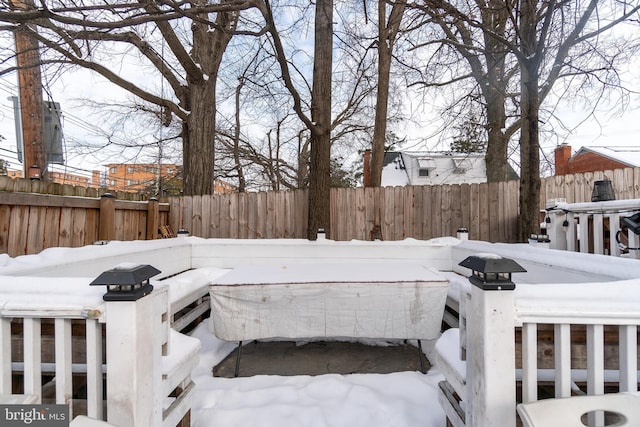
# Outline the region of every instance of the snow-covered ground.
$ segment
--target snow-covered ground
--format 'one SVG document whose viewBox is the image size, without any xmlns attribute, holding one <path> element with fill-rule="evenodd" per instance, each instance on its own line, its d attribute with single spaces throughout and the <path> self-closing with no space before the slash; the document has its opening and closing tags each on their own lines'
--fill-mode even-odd
<svg viewBox="0 0 640 427">
<path fill-rule="evenodd" d="M 192 374 L 196 387 L 196 396 L 191 413 L 193 427 L 237 427 L 241 426 L 264 427 L 272 426 L 363 427 L 409 427 L 413 426 L 430 427 L 442 427 L 445 423 L 445 416 L 437 401 L 437 383 L 444 378 L 434 367 L 426 374 L 415 372 L 402 372 L 387 374 L 367 374 L 304 376 L 276 376 L 264 375 L 245 378 L 218 378 L 212 376 L 212 368 L 236 348 L 235 344 L 218 340 L 207 329 L 203 322 L 191 335 L 201 340 L 202 348 L 199 365 Z"/>
</svg>

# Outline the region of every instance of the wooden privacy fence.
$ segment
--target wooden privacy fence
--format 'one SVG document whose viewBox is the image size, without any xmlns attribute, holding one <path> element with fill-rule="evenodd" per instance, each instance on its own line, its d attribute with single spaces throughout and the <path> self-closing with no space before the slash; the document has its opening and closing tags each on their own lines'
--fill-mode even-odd
<svg viewBox="0 0 640 427">
<path fill-rule="evenodd" d="M 444 236 L 455 236 L 458 228 L 465 227 L 469 229 L 471 238 L 492 241 L 512 242 L 515 236 L 518 205 L 518 180 L 500 183 L 429 186 L 367 188 L 335 188 L 331 190 L 331 238 L 335 240 L 372 240 L 375 224 L 380 226 L 383 240 L 401 240 L 406 238 L 427 239 Z M 193 235 L 208 238 L 306 238 L 307 211 L 307 189 L 294 191 L 258 193 L 237 193 L 215 196 L 199 196 L 175 198 L 170 200 L 169 223 L 174 229 L 185 228 Z"/>
<path fill-rule="evenodd" d="M 589 172 L 581 174 L 563 175 L 549 177 L 542 179 L 540 197 L 540 208 L 544 210 L 547 200 L 557 198 L 565 198 L 567 203 L 591 202 L 591 197 L 593 188 L 595 181 L 606 179 L 610 180 L 617 200 L 633 199 L 640 198 L 640 168 L 627 168 L 595 172 Z"/>
<path fill-rule="evenodd" d="M 69 186 L 54 186 L 26 180 L 15 181 L 0 176 L 0 252 L 14 256 L 38 252 L 45 248 L 59 246 L 82 246 L 100 240 L 130 240 L 156 238 L 159 225 L 169 225 L 174 232 L 185 227 L 191 235 L 208 238 L 306 238 L 308 203 L 306 190 L 278 192 L 245 193 L 170 198 L 167 203 L 119 200 L 103 201 L 96 190 L 92 193 Z M 515 242 L 518 211 L 519 181 L 495 183 L 431 186 L 337 189 L 331 189 L 331 238 L 337 240 L 369 240 L 376 234 L 373 226 L 380 225 L 380 234 L 384 240 L 400 240 L 406 238 L 427 239 L 444 236 L 455 236 L 459 227 L 468 227 L 470 239 L 494 242 Z M 564 198 L 569 203 L 590 201 L 594 182 L 605 177 L 611 180 L 617 199 L 640 198 L 640 168 L 544 178 L 541 185 L 540 210 L 545 209 L 547 199 Z M 30 194 L 40 192 L 48 192 L 52 189 L 67 196 Z"/>
<path fill-rule="evenodd" d="M 46 248 L 53 247 L 74 247 L 88 245 L 100 240 L 142 240 L 150 238 L 156 238 L 160 224 L 165 224 L 168 213 L 168 205 L 152 200 L 146 202 L 117 200 L 113 196 L 106 194 L 99 198 L 60 196 L 28 193 L 0 192 L 0 253 L 6 253 L 12 256 L 37 253 Z"/>
</svg>

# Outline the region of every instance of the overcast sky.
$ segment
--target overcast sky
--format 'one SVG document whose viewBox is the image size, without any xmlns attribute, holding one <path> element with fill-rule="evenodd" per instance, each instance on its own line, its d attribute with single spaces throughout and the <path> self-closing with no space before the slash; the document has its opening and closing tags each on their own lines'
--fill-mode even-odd
<svg viewBox="0 0 640 427">
<path fill-rule="evenodd" d="M 101 152 L 89 155 L 78 155 L 76 147 L 87 141 L 99 144 L 106 144 L 106 137 L 100 134 L 110 128 L 106 121 L 81 105 L 80 99 L 90 99 L 96 101 L 123 100 L 131 96 L 102 78 L 85 70 L 79 70 L 65 75 L 48 84 L 45 99 L 51 98 L 62 105 L 64 141 L 67 153 L 65 157 L 70 167 L 86 170 L 96 169 L 104 170 L 104 164 L 111 162 L 132 162 L 135 157 L 141 162 L 152 162 L 157 153 L 156 149 L 147 150 L 141 154 L 136 151 L 130 151 L 124 154 L 117 152 Z M 583 146 L 640 146 L 636 139 L 640 131 L 640 94 L 632 94 L 627 103 L 625 113 L 616 112 L 612 114 L 610 110 L 619 110 L 620 102 L 614 99 L 611 104 L 601 106 L 596 120 L 592 118 L 585 120 L 587 114 L 581 106 L 561 105 L 555 112 L 568 128 L 563 130 L 557 123 L 550 126 L 564 137 L 549 137 L 548 133 L 541 135 L 541 146 L 547 153 L 560 143 L 570 143 L 574 152 Z M 0 134 L 6 139 L 0 142 L 0 158 L 8 160 L 13 168 L 22 168 L 15 158 L 16 142 L 13 107 L 10 96 L 17 96 L 17 78 L 15 73 L 0 78 Z M 419 99 L 407 101 L 407 110 L 416 111 L 425 118 L 424 123 L 408 123 L 398 128 L 397 132 L 400 137 L 407 137 L 407 142 L 402 148 L 406 150 L 449 150 L 448 141 L 437 143 L 437 137 L 430 138 L 434 131 L 425 124 L 436 114 Z M 133 129 L 125 134 L 131 141 L 154 141 L 163 130 L 158 126 L 157 130 L 151 126 L 143 125 L 139 133 Z M 141 80 L 144 76 L 133 64 L 122 61 L 117 71 L 130 78 Z M 640 86 L 640 67 L 631 66 L 624 77 L 631 88 Z M 424 139 L 429 140 L 425 147 Z"/>
</svg>

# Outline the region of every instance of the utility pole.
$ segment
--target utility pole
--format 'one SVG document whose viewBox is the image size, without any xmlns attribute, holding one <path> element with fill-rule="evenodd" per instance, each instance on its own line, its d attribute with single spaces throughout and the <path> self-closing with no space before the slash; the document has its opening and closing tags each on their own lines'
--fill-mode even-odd
<svg viewBox="0 0 640 427">
<path fill-rule="evenodd" d="M 44 145 L 44 128 L 43 105 L 42 86 L 40 66 L 39 45 L 37 39 L 32 32 L 33 28 L 28 28 L 28 24 L 23 24 L 15 30 L 16 61 L 17 67 L 23 141 L 23 160 L 24 174 L 25 178 L 46 179 L 46 169 L 47 163 Z M 25 11 L 35 9 L 34 0 L 10 0 L 10 4 L 13 9 Z"/>
</svg>

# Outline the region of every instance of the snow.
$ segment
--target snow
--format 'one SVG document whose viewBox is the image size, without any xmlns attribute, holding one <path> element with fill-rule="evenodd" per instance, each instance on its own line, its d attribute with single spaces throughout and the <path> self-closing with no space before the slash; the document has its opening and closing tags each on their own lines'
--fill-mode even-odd
<svg viewBox="0 0 640 427">
<path fill-rule="evenodd" d="M 102 298 L 105 292 L 105 286 L 93 286 L 89 285 L 95 278 L 74 278 L 56 279 L 43 281 L 42 278 L 0 276 L 0 313 L 13 310 L 20 310 L 27 309 L 33 311 L 71 311 L 80 313 L 92 310 L 100 311 L 103 303 Z"/>
<path fill-rule="evenodd" d="M 203 324 L 191 334 L 201 340 L 202 348 L 200 363 L 192 374 L 196 387 L 196 397 L 191 411 L 192 425 L 196 427 L 214 426 L 219 427 L 251 426 L 256 427 L 285 426 L 377 427 L 402 426 L 442 427 L 445 422 L 444 413 L 438 404 L 436 384 L 444 378 L 434 367 L 426 374 L 415 372 L 400 372 L 388 374 L 361 374 L 343 375 L 331 374 L 316 376 L 283 376 L 263 375 L 245 378 L 218 378 L 211 375 L 212 366 L 224 359 L 236 346 L 232 343 L 221 341 L 208 332 Z"/>
<path fill-rule="evenodd" d="M 191 414 L 193 426 L 280 426 L 285 425 L 308 426 L 411 426 L 440 427 L 446 422 L 437 397 L 437 384 L 444 376 L 433 366 L 426 375 L 419 372 L 400 372 L 389 374 L 365 374 L 305 376 L 260 376 L 232 379 L 212 377 L 212 368 L 236 348 L 236 344 L 218 339 L 207 328 L 207 322 L 203 322 L 189 337 L 174 336 L 173 353 L 165 359 L 165 363 L 181 359 L 185 351 L 200 347 L 199 361 L 192 374 L 196 389 Z M 631 260 L 542 249 L 529 245 L 490 244 L 465 240 L 458 245 L 459 249 L 473 253 L 497 254 L 525 260 L 557 271 L 573 269 L 595 276 L 611 277 L 611 282 L 550 284 L 549 276 L 537 277 L 542 283 L 531 285 L 520 282 L 522 275 L 514 275 L 514 281 L 518 281 L 515 296 L 518 306 L 524 310 L 540 307 L 608 313 L 616 309 L 623 315 L 637 315 L 640 299 L 637 260 Z M 62 265 L 89 261 L 97 257 L 105 257 L 132 262 L 131 252 L 171 248 L 172 252 L 183 243 L 173 240 L 156 242 L 111 242 L 107 245 L 88 247 L 82 249 L 52 248 L 38 254 L 13 258 L 0 255 L 0 285 L 0 314 L 26 309 L 41 310 L 100 311 L 103 305 L 104 286 L 88 286 L 95 277 L 44 277 L 22 276 L 30 271 L 41 273 Z M 188 271 L 162 281 L 153 281 L 154 286 L 169 286 L 172 301 L 182 298 L 227 273 L 231 270 L 211 267 Z M 469 287 L 466 277 L 449 271 L 437 271 L 450 282 L 449 294 L 458 294 Z M 459 350 L 457 337 L 451 333 L 438 342 L 440 353 L 450 355 L 453 362 L 457 359 Z M 459 243 L 451 237 L 431 241 L 431 244 Z M 351 243 L 326 241 L 337 247 Z M 300 240 L 300 245 L 318 245 L 318 243 Z M 193 244 L 206 241 L 188 237 Z"/>
<path fill-rule="evenodd" d="M 417 264 L 402 263 L 388 264 L 360 264 L 356 265 L 343 263 L 319 263 L 314 264 L 277 264 L 258 266 L 250 266 L 236 269 L 214 282 L 218 285 L 263 284 L 336 283 L 345 283 L 352 282 L 356 283 L 405 282 L 427 281 L 434 282 L 443 282 L 443 278 L 431 268 Z"/>
<path fill-rule="evenodd" d="M 586 152 L 591 151 L 626 164 L 636 167 L 640 166 L 640 147 L 636 146 L 591 146 L 587 147 L 582 147 L 580 151 Z"/>
<path fill-rule="evenodd" d="M 398 167 L 395 162 L 391 162 L 383 168 L 381 185 L 385 187 L 398 186 L 405 186 L 409 184 L 409 178 L 406 170 Z"/>
</svg>

